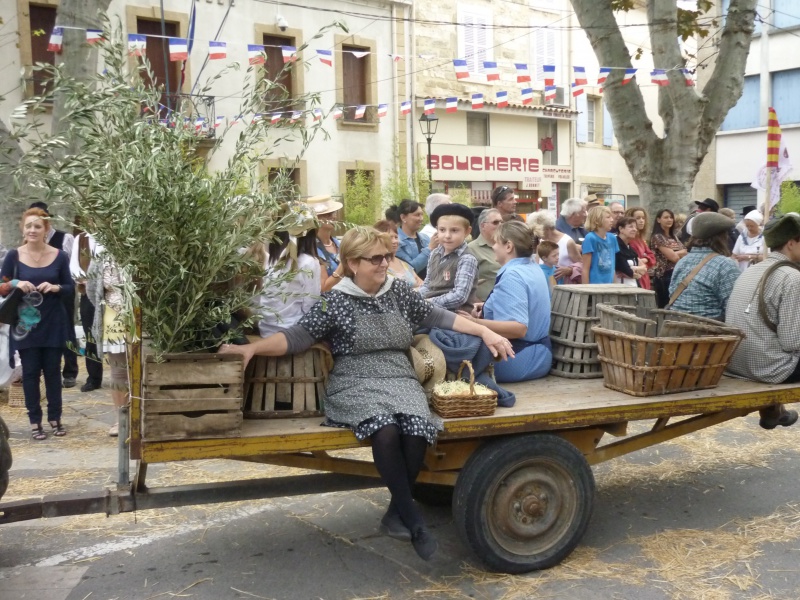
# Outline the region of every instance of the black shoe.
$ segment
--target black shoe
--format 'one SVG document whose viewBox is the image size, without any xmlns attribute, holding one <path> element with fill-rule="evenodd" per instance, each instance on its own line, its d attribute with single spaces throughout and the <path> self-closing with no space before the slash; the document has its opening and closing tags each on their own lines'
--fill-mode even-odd
<svg viewBox="0 0 800 600">
<path fill-rule="evenodd" d="M 71 388 L 76 386 L 77 384 L 76 378 L 70 378 L 64 377 L 62 383 L 62 387 L 65 388 Z"/>
<path fill-rule="evenodd" d="M 411 541 L 414 548 L 417 553 L 424 561 L 429 561 L 438 549 L 438 543 L 429 530 L 425 527 L 419 527 L 413 532 Z"/>
<path fill-rule="evenodd" d="M 410 541 L 412 537 L 409 530 L 402 521 L 398 513 L 394 512 L 390 510 L 383 516 L 379 529 L 381 533 L 395 539 L 403 541 Z"/>
<path fill-rule="evenodd" d="M 775 429 L 779 425 L 786 427 L 790 426 L 796 423 L 798 419 L 798 412 L 793 410 L 784 410 L 780 416 L 775 418 L 766 418 L 762 417 L 759 422 L 759 425 L 763 428 L 769 430 Z"/>
<path fill-rule="evenodd" d="M 93 382 L 87 381 L 80 389 L 81 392 L 90 392 L 101 388 L 101 384 L 94 384 Z"/>
</svg>

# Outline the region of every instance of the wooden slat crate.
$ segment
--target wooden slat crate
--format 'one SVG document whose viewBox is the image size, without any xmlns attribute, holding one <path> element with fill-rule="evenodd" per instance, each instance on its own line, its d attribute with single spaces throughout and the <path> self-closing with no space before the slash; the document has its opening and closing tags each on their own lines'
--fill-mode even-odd
<svg viewBox="0 0 800 600">
<path fill-rule="evenodd" d="M 164 355 L 163 362 L 155 362 L 152 356 L 147 357 L 144 365 L 142 415 L 142 429 L 144 440 L 162 440 L 239 437 L 241 433 L 242 418 L 243 380 L 242 357 L 237 355 L 189 354 Z"/>
<path fill-rule="evenodd" d="M 244 418 L 266 418 L 308 416 L 318 416 L 324 413 L 325 389 L 328 375 L 333 363 L 331 355 L 327 347 L 317 343 L 306 351 L 298 354 L 278 357 L 254 356 L 248 365 L 245 375 L 244 396 Z"/>
<path fill-rule="evenodd" d="M 598 350 L 592 327 L 599 324 L 600 317 L 597 308 L 600 303 L 622 305 L 639 306 L 648 308 L 656 306 L 654 292 L 629 286 L 614 284 L 594 284 L 592 285 L 559 285 L 554 288 L 551 303 L 551 318 L 550 335 L 553 348 L 554 363 L 550 374 L 568 378 L 599 378 L 603 376 L 602 369 L 598 356 Z"/>
</svg>

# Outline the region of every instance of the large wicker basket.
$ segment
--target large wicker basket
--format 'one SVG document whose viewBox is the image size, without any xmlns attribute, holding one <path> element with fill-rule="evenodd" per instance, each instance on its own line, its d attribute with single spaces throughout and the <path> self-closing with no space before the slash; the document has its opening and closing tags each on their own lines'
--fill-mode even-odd
<svg viewBox="0 0 800 600">
<path fill-rule="evenodd" d="M 17 382 L 9 385 L 8 392 L 8 407 L 21 408 L 26 407 L 23 388 L 21 382 Z M 44 383 L 41 379 L 40 382 L 40 402 L 46 402 L 46 391 Z"/>
<path fill-rule="evenodd" d="M 650 396 L 712 388 L 717 386 L 736 348 L 744 336 L 740 330 L 712 320 L 673 311 L 648 308 L 599 305 L 601 325 L 593 328 L 598 345 L 605 386 L 635 396 Z"/>
<path fill-rule="evenodd" d="M 475 375 L 471 362 L 464 360 L 459 368 L 456 379 L 460 380 L 464 367 L 467 366 L 470 372 L 469 394 L 457 395 L 443 395 L 440 390 L 448 384 L 438 384 L 434 387 L 431 397 L 431 404 L 435 412 L 445 418 L 453 418 L 483 416 L 490 416 L 494 414 L 497 404 L 498 393 L 479 384 L 479 388 L 475 388 Z"/>
</svg>

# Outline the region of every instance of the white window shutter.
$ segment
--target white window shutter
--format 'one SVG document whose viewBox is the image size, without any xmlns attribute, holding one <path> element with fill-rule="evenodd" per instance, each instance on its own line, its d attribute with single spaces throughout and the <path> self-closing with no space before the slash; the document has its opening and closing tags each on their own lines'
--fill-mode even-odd
<svg viewBox="0 0 800 600">
<path fill-rule="evenodd" d="M 613 145 L 613 136 L 614 138 L 613 126 L 610 114 L 608 110 L 605 102 L 603 102 L 603 146 L 610 147 Z"/>
<path fill-rule="evenodd" d="M 538 29 L 533 31 L 532 36 L 532 53 L 533 55 L 532 66 L 536 77 L 535 82 L 542 83 L 544 79 L 542 68 L 544 64 L 547 64 L 547 30 Z"/>
<path fill-rule="evenodd" d="M 492 17 L 491 11 L 482 10 L 478 7 L 465 7 L 459 6 L 457 13 L 458 22 L 464 24 L 457 27 L 459 58 L 466 60 L 469 74 L 484 73 L 483 61 L 492 61 L 493 53 L 491 49 L 493 42 L 490 28 Z"/>
<path fill-rule="evenodd" d="M 576 126 L 576 141 L 579 143 L 587 143 L 588 139 L 588 112 L 587 99 L 585 94 L 582 94 L 576 98 L 576 108 L 579 114 L 578 114 Z"/>
</svg>

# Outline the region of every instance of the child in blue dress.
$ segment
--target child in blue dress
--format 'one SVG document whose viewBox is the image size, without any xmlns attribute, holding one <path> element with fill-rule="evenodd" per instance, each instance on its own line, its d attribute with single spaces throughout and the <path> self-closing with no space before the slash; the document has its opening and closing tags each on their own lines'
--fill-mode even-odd
<svg viewBox="0 0 800 600">
<path fill-rule="evenodd" d="M 614 282 L 616 254 L 619 250 L 617 238 L 610 231 L 614 223 L 614 218 L 609 208 L 605 206 L 596 206 L 589 210 L 586 225 L 588 233 L 582 245 L 583 264 L 582 279 L 582 284 L 610 284 Z"/>
</svg>

